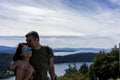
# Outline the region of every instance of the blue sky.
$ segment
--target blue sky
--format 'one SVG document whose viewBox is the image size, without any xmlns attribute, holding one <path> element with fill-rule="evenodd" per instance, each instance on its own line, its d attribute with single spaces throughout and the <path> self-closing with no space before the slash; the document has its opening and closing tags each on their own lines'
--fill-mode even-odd
<svg viewBox="0 0 120 80">
<path fill-rule="evenodd" d="M 120 39 L 120 0 L 0 0 L 0 36 L 23 36 L 28 32 L 32 30 L 38 31 L 40 35 L 47 36 L 58 36 L 62 35 L 69 36 L 80 36 L 83 38 L 96 41 L 100 41 L 100 45 L 101 44 L 105 41 L 103 40 L 108 40 L 107 44 L 114 45 L 119 43 Z"/>
</svg>

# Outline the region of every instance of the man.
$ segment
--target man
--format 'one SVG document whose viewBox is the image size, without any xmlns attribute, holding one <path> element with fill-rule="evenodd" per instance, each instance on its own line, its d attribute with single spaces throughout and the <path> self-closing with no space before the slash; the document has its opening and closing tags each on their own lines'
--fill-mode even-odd
<svg viewBox="0 0 120 80">
<path fill-rule="evenodd" d="M 53 56 L 54 56 L 51 48 L 47 47 L 48 46 L 43 46 L 39 43 L 40 41 L 38 33 L 36 31 L 32 31 L 30 32 L 25 35 L 27 43 L 31 46 L 33 50 L 32 49 L 33 54 L 32 52 L 32 57 L 30 58 L 30 62 L 33 67 L 34 67 L 35 71 L 34 79 L 32 80 L 48 80 L 47 73 L 47 71 L 48 69 L 50 74 L 51 80 L 55 80 L 55 76 L 54 65 L 54 60 Z"/>
</svg>

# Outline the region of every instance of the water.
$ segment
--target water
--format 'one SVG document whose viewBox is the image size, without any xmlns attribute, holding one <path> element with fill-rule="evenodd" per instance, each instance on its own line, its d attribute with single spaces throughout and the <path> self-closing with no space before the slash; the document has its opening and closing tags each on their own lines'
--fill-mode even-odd
<svg viewBox="0 0 120 80">
<path fill-rule="evenodd" d="M 63 63 L 59 64 L 55 64 L 55 71 L 58 77 L 59 76 L 63 76 L 61 75 L 65 74 L 65 69 L 67 69 L 69 64 L 72 66 L 74 66 L 74 63 Z M 80 67 L 84 62 L 75 62 L 77 69 L 81 68 Z M 92 62 L 87 62 L 85 63 L 89 66 Z"/>
<path fill-rule="evenodd" d="M 15 80 L 15 77 L 10 77 L 12 78 L 2 79 L 0 80 Z"/>
<path fill-rule="evenodd" d="M 55 71 L 57 76 L 61 76 L 65 74 L 65 69 L 67 69 L 69 64 L 71 64 L 72 67 L 74 63 L 62 63 L 60 64 L 55 64 Z M 77 62 L 75 63 L 78 70 L 80 67 L 80 66 L 85 62 Z M 6 79 L 1 79 L 4 80 L 15 80 L 15 77 L 13 77 Z M 89 66 L 92 62 L 87 62 L 85 63 Z"/>
</svg>

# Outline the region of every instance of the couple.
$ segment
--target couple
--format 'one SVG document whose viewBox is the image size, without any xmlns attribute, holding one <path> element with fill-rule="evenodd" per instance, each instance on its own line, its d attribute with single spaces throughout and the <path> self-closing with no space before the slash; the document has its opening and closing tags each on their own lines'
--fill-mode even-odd
<svg viewBox="0 0 120 80">
<path fill-rule="evenodd" d="M 39 42 L 40 41 L 38 33 L 36 31 L 32 31 L 30 32 L 25 35 L 27 43 L 19 43 L 19 44 L 13 57 L 12 63 L 11 64 L 11 68 L 14 69 L 16 78 L 16 80 L 30 80 L 32 76 L 32 80 L 48 80 L 47 73 L 48 69 L 50 74 L 51 80 L 55 80 L 55 76 L 54 63 L 54 58 L 53 58 L 54 56 L 51 48 L 50 48 L 46 46 L 42 46 Z"/>
</svg>

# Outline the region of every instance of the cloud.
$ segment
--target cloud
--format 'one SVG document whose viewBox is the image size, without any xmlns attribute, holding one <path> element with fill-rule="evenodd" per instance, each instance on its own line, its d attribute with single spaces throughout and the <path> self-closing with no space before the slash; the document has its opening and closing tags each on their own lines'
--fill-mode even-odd
<svg viewBox="0 0 120 80">
<path fill-rule="evenodd" d="M 120 0 L 90 0 L 92 1 L 86 0 L 1 0 L 0 3 L 0 11 L 1 9 L 0 16 L 0 23 L 1 21 L 0 30 L 0 35 L 3 36 L 7 35 L 11 36 L 18 35 L 23 35 L 32 30 L 38 31 L 41 35 L 56 35 L 56 36 L 60 35 L 71 36 L 69 35 L 76 36 L 84 36 L 82 37 L 89 36 L 94 36 L 95 39 L 97 35 L 99 38 L 104 37 L 110 37 L 111 41 L 113 40 L 117 42 L 120 40 L 119 38 L 117 38 L 120 33 L 120 26 L 119 28 L 120 22 L 120 18 L 119 20 L 120 14 Z M 7 33 L 5 32 L 9 32 L 9 34 Z"/>
<path fill-rule="evenodd" d="M 120 15 L 120 13 L 119 15 L 120 9 L 119 0 L 91 0 L 93 1 L 85 0 L 28 0 L 1 0 L 0 3 L 0 11 L 1 9 L 0 16 L 0 23 L 1 21 L 0 30 L 0 36 L 17 36 L 21 35 L 23 36 L 28 32 L 32 30 L 39 32 L 40 36 L 44 35 L 48 35 L 52 36 L 53 35 L 57 36 L 61 35 L 66 36 L 80 36 L 79 38 L 75 37 L 62 39 L 60 38 L 52 38 L 48 40 L 49 39 L 41 39 L 42 43 L 47 44 L 53 47 L 63 47 L 67 47 L 71 46 L 76 47 L 111 47 L 116 44 L 118 44 L 120 40 L 119 36 L 120 32 L 120 26 L 119 28 L 120 18 L 119 20 Z M 2 44 L 10 44 L 6 42 L 5 42 L 1 40 Z M 52 44 L 55 42 L 61 42 L 59 43 Z M 12 39 L 11 42 L 12 44 Z M 79 44 L 74 44 L 77 43 Z"/>
</svg>

